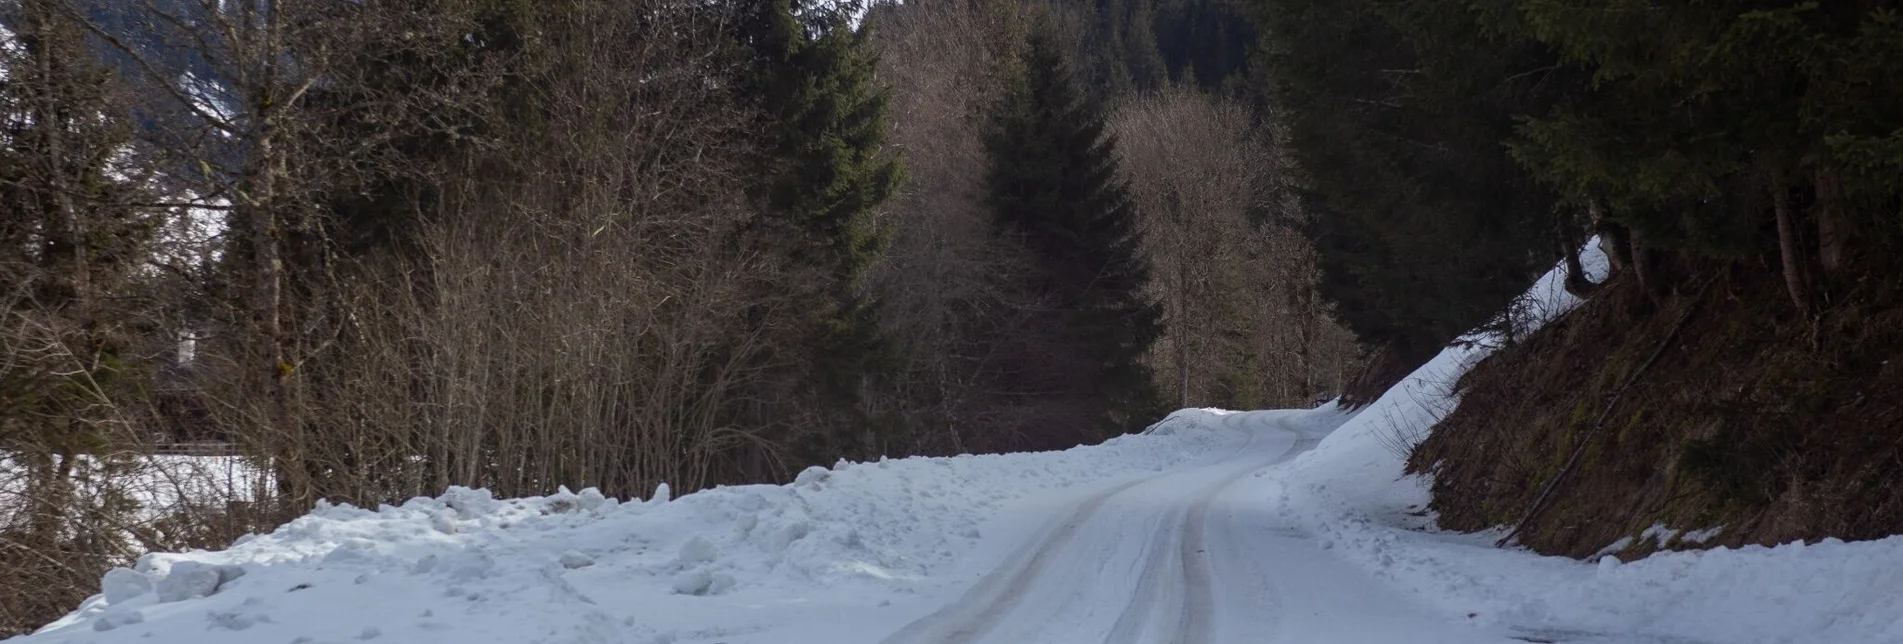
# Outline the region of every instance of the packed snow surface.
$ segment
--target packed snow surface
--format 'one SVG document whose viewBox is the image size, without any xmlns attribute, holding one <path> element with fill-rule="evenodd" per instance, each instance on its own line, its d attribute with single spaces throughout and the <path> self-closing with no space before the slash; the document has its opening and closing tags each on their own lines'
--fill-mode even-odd
<svg viewBox="0 0 1903 644">
<path fill-rule="evenodd" d="M 1432 530 L 1425 480 L 1402 475 L 1401 454 L 1457 403 L 1450 384 L 1489 350 L 1490 338 L 1476 336 L 1446 351 L 1357 415 L 1333 409 L 1263 412 L 1180 410 L 1145 433 L 1060 452 L 890 460 L 809 469 L 786 486 L 741 486 L 624 502 L 589 491 L 506 501 L 467 488 L 374 510 L 330 506 L 223 551 L 152 555 L 104 577 L 102 593 L 21 644 L 152 642 L 313 644 L 369 641 L 485 643 L 1150 643 L 1282 642 L 1293 643 L 1903 643 L 1903 539 L 1657 554 L 1637 562 L 1577 561 L 1491 547 L 1498 534 L 1461 535 Z M 1526 328 L 1571 308 L 1556 272 L 1533 287 Z M 1643 536 L 1660 539 L 1680 531 L 1660 525 Z M 1602 273 L 1604 258 L 1594 254 L 1589 269 Z"/>
</svg>

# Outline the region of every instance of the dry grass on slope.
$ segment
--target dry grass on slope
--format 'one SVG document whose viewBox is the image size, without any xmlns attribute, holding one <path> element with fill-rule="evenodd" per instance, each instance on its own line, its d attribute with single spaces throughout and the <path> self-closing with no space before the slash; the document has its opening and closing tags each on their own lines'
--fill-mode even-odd
<svg viewBox="0 0 1903 644">
<path fill-rule="evenodd" d="M 1894 280 L 1867 280 L 1843 291 L 1811 324 L 1793 314 L 1776 271 L 1747 263 L 1711 269 L 1680 292 L 1648 299 L 1631 280 L 1616 280 L 1582 308 L 1476 366 L 1461 382 L 1462 402 L 1412 454 L 1409 470 L 1433 473 L 1433 506 L 1444 528 L 1467 531 L 1519 524 L 1549 485 L 1576 461 L 1517 540 L 1541 553 L 1588 557 L 1625 537 L 1634 537 L 1619 553 L 1628 558 L 1654 550 L 1839 538 L 1870 539 L 1903 532 L 1903 359 L 1903 299 Z M 1655 523 L 1677 530 L 1724 528 L 1703 543 L 1673 536 L 1643 537 Z"/>
</svg>

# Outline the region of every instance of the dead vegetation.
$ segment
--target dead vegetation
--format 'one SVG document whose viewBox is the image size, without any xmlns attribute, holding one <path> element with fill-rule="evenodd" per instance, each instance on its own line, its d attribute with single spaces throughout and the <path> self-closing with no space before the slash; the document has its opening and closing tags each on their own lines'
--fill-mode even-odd
<svg viewBox="0 0 1903 644">
<path fill-rule="evenodd" d="M 1687 280 L 1687 290 L 1649 298 L 1626 273 L 1580 309 L 1477 365 L 1460 383 L 1461 404 L 1411 456 L 1409 470 L 1434 474 L 1434 508 L 1444 528 L 1467 531 L 1527 521 L 1517 541 L 1543 553 L 1587 557 L 1623 537 L 1635 537 L 1621 556 L 1639 556 L 1652 549 L 1774 543 L 1825 538 L 1872 539 L 1903 531 L 1903 443 L 1895 429 L 1903 424 L 1903 306 L 1895 281 L 1871 280 L 1846 289 L 1812 321 L 1797 318 L 1776 265 L 1739 262 L 1706 268 L 1704 280 Z M 1656 523 L 1676 530 L 1723 529 L 1704 543 L 1636 538 Z"/>
</svg>

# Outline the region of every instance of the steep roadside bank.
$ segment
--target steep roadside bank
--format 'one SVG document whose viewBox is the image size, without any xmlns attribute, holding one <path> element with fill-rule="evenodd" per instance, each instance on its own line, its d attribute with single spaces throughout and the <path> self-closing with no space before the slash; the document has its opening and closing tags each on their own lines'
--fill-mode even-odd
<svg viewBox="0 0 1903 644">
<path fill-rule="evenodd" d="M 1581 309 L 1477 364 L 1459 383 L 1461 403 L 1411 455 L 1409 472 L 1433 474 L 1433 508 L 1444 528 L 1467 531 L 1514 525 L 1533 514 L 1515 540 L 1541 553 L 1586 557 L 1614 550 L 1627 560 L 1658 549 L 1690 549 L 1823 539 L 1867 540 L 1903 532 L 1903 359 L 1903 307 L 1895 279 L 1860 284 L 1808 322 L 1792 312 L 1779 275 L 1772 267 L 1739 264 L 1712 268 L 1683 292 L 1648 298 L 1632 279 L 1617 278 Z"/>
</svg>

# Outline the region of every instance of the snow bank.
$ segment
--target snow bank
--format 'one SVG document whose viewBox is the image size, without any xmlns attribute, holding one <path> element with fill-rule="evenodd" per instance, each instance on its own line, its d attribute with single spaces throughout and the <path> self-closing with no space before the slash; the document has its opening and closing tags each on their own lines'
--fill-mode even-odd
<svg viewBox="0 0 1903 644">
<path fill-rule="evenodd" d="M 154 641 L 303 643 L 371 640 L 481 642 L 664 642 L 758 629 L 789 614 L 766 610 L 751 618 L 740 606 L 782 604 L 816 596 L 888 597 L 954 567 L 1001 505 L 1044 490 L 1119 480 L 1224 453 L 1239 437 L 1193 423 L 1174 423 L 1166 430 L 1053 453 L 903 459 L 808 469 L 792 485 L 724 487 L 670 499 L 664 487 L 649 501 L 620 502 L 590 490 L 503 501 L 482 490 L 455 488 L 444 495 L 371 510 L 327 505 L 266 535 L 246 537 L 224 551 L 146 555 L 135 566 L 106 574 L 101 594 L 21 643 Z"/>
<path fill-rule="evenodd" d="M 1451 387 L 1466 370 L 1493 350 L 1491 338 L 1472 336 L 1439 354 L 1274 477 L 1267 494 L 1336 555 L 1404 589 L 1451 617 L 1523 631 L 1533 641 L 1768 643 L 1848 643 L 1903 642 L 1903 537 L 1852 544 L 1837 542 L 1663 553 L 1623 565 L 1613 558 L 1591 563 L 1491 546 L 1500 532 L 1465 535 L 1436 532 L 1426 511 L 1429 480 L 1403 474 L 1404 448 L 1420 441 L 1458 402 Z M 1537 315 L 1524 321 L 1528 330 L 1572 309 L 1579 301 L 1563 290 L 1563 266 L 1543 277 L 1527 294 Z M 1607 261 L 1594 243 L 1584 258 L 1589 277 L 1603 280 Z"/>
</svg>

